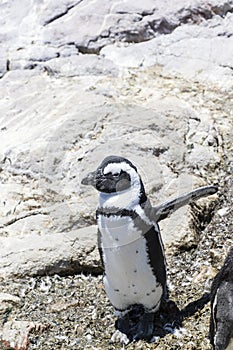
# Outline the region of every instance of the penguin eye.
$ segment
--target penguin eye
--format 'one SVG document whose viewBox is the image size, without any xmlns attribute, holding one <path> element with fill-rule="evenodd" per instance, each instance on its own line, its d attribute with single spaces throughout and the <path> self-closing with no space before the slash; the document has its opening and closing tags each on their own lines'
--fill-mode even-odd
<svg viewBox="0 0 233 350">
<path fill-rule="evenodd" d="M 115 178 L 119 177 L 120 174 L 118 173 L 114 173 L 112 174 L 113 178 Z"/>
<path fill-rule="evenodd" d="M 115 179 L 119 177 L 120 175 L 120 173 L 119 172 L 111 173 L 113 172 L 109 172 L 105 174 L 106 177 L 111 178 L 115 178 Z"/>
</svg>

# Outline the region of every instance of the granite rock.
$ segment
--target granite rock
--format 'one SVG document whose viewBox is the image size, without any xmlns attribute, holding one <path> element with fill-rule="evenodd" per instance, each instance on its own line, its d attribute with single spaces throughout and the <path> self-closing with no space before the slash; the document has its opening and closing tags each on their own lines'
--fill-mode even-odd
<svg viewBox="0 0 233 350">
<path fill-rule="evenodd" d="M 58 3 L 54 0 L 36 1 L 4 1 L 0 4 L 1 16 L 0 96 L 1 105 L 0 128 L 1 143 L 0 148 L 0 238 L 2 242 L 1 257 L 4 261 L 0 276 L 23 274 L 64 273 L 81 271 L 100 271 L 95 237 L 95 210 L 98 200 L 95 190 L 80 185 L 80 180 L 87 172 L 96 168 L 103 158 L 111 153 L 125 156 L 137 165 L 152 203 L 156 204 L 193 188 L 216 180 L 217 172 L 225 158 L 224 143 L 232 141 L 232 114 L 229 89 L 232 85 L 232 18 L 233 4 L 231 0 L 189 1 L 178 0 L 171 6 L 169 1 L 118 1 L 64 0 Z M 202 210 L 207 217 L 211 216 L 216 198 L 210 198 L 195 208 L 183 208 L 161 224 L 162 235 L 167 249 L 172 245 L 191 247 L 199 241 L 201 216 L 197 213 Z M 71 249 L 70 243 L 64 242 L 63 237 L 71 234 L 78 239 L 80 231 L 92 227 L 91 242 L 77 241 L 77 252 Z M 90 244 L 94 247 L 93 256 L 85 250 Z M 73 258 L 76 263 L 77 270 L 71 269 L 70 262 Z M 45 260 L 43 264 L 38 259 L 41 251 Z M 58 268 L 62 261 L 68 272 Z M 225 96 L 220 94 L 222 89 L 229 94 Z M 61 252 L 58 243 L 66 248 Z M 11 253 L 15 260 L 9 261 Z M 25 248 L 20 256 L 22 244 Z M 208 90 L 208 84 L 215 88 Z"/>
<path fill-rule="evenodd" d="M 102 1 L 80 0 L 64 0 L 58 3 L 53 0 L 32 2 L 28 0 L 20 1 L 10 1 L 1 3 L 1 25 L 4 29 L 1 35 L 2 46 L 0 72 L 2 76 L 7 70 L 24 69 L 35 69 L 38 65 L 52 70 L 56 68 L 56 72 L 69 75 L 75 71 L 75 75 L 84 74 L 98 74 L 101 69 L 101 74 L 109 74 L 109 69 L 105 70 L 100 68 L 106 65 L 111 67 L 115 64 L 120 67 L 145 66 L 158 64 L 164 66 L 165 70 L 178 72 L 192 78 L 200 77 L 204 80 L 209 79 L 213 84 L 222 79 L 224 84 L 232 85 L 232 16 L 233 4 L 231 0 L 212 0 L 207 2 L 203 0 L 176 1 L 171 5 L 169 1 L 149 0 L 143 2 L 137 2 L 106 0 Z M 81 70 L 82 54 L 98 55 L 102 53 L 100 57 L 87 58 Z M 102 58 L 103 56 L 113 60 L 111 64 Z M 63 57 L 69 57 L 65 63 Z M 97 62 L 96 72 L 93 70 Z"/>
</svg>

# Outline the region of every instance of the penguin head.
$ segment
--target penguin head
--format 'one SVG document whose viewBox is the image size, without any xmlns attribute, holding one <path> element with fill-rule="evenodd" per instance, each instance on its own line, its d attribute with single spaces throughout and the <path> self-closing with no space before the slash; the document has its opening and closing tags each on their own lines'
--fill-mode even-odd
<svg viewBox="0 0 233 350">
<path fill-rule="evenodd" d="M 121 192 L 134 189 L 138 193 L 140 197 L 145 195 L 144 187 L 140 177 L 135 166 L 127 159 L 122 157 L 116 156 L 110 156 L 105 158 L 96 170 L 96 171 L 89 173 L 86 177 L 82 179 L 81 183 L 84 185 L 91 185 L 99 191 L 99 192 L 109 194 L 121 193 Z"/>
</svg>

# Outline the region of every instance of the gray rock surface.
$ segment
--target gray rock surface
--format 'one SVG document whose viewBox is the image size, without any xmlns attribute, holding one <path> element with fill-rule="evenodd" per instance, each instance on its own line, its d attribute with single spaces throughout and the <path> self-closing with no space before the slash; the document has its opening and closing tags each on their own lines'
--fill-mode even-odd
<svg viewBox="0 0 233 350">
<path fill-rule="evenodd" d="M 105 96 L 110 77 L 104 81 L 102 77 L 95 85 L 93 80 L 78 78 L 73 80 L 52 78 L 46 74 L 39 75 L 27 74 L 19 77 L 13 72 L 2 79 L 0 83 L 7 84 L 9 95 L 15 98 L 9 100 L 2 95 L 2 99 L 5 103 L 2 116 L 1 169 L 2 190 L 1 203 L 1 221 L 0 228 L 3 241 L 1 255 L 3 261 L 1 275 L 24 271 L 31 275 L 41 270 L 41 251 L 46 261 L 42 271 L 58 271 L 56 267 L 62 259 L 56 245 L 57 240 L 62 248 L 64 264 L 71 259 L 76 259 L 74 250 L 70 250 L 59 240 L 72 232 L 79 238 L 79 229 L 95 222 L 95 208 L 97 204 L 97 195 L 92 188 L 87 189 L 79 184 L 81 179 L 89 170 L 93 170 L 108 153 L 124 155 L 130 159 L 137 165 L 152 201 L 154 205 L 176 194 L 182 193 L 205 183 L 200 177 L 197 170 L 201 163 L 201 169 L 211 167 L 215 168 L 221 161 L 221 152 L 213 145 L 208 143 L 208 138 L 211 134 L 210 125 L 214 126 L 214 120 L 206 115 L 197 119 L 192 108 L 181 105 L 179 99 L 175 97 L 162 98 L 158 95 L 141 101 L 141 96 L 132 103 L 131 96 L 115 98 Z M 175 217 L 175 221 L 166 220 L 162 225 L 162 232 L 166 245 L 182 241 L 188 245 L 197 241 L 197 231 L 189 228 L 193 215 L 185 215 L 187 208 L 183 208 Z M 35 236 L 35 244 L 27 250 L 17 260 L 17 250 L 14 254 L 9 250 L 18 236 L 25 237 L 26 241 L 20 241 L 25 248 Z M 134 83 L 131 93 L 138 89 L 142 82 Z M 85 244 L 80 248 L 83 253 L 82 258 L 86 257 Z M 121 79 L 111 78 L 117 84 L 122 84 Z M 46 248 L 39 248 L 45 237 Z M 18 90 L 17 83 L 23 85 L 22 91 Z M 10 256 L 14 259 L 10 262 L 4 259 Z M 151 78 L 144 86 L 150 86 Z M 156 89 L 157 81 L 150 89 Z"/>
<path fill-rule="evenodd" d="M 156 37 L 150 41 L 128 46 L 112 44 L 107 46 L 101 50 L 101 55 L 111 60 L 119 66 L 142 67 L 155 65 L 157 64 L 163 66 L 165 70 L 175 73 L 179 73 L 189 78 L 204 81 L 208 81 L 213 84 L 218 85 L 225 89 L 232 88 L 233 78 L 232 80 L 233 56 L 233 38 L 232 33 L 233 13 L 228 13 L 224 18 L 216 16 L 206 22 L 185 25 L 177 27 L 170 35 Z"/>
<path fill-rule="evenodd" d="M 206 79 L 216 84 L 221 80 L 223 86 L 232 87 L 232 18 L 233 4 L 232 0 L 211 0 L 207 2 L 203 0 L 175 1 L 171 5 L 170 1 L 152 0 L 142 1 L 122 1 L 106 0 L 102 1 L 78 0 L 74 1 L 64 0 L 58 3 L 52 0 L 34 2 L 24 0 L 3 2 L 1 6 L 1 25 L 4 29 L 1 35 L 2 43 L 0 65 L 0 75 L 5 74 L 7 70 L 44 68 L 49 69 L 54 69 L 56 73 L 68 75 L 82 75 L 85 70 L 87 74 L 96 74 L 100 71 L 105 74 L 109 74 L 109 70 L 117 71 L 117 67 L 114 68 L 114 63 L 120 67 L 137 67 L 158 64 L 164 66 L 168 70 L 184 74 L 189 78 Z M 82 54 L 91 54 L 82 66 L 83 59 Z M 106 61 L 104 57 L 108 58 L 114 62 Z M 96 64 L 96 72 L 92 73 Z"/>
<path fill-rule="evenodd" d="M 1 35 L 0 80 L 1 115 L 0 120 L 0 187 L 1 191 L 0 208 L 0 230 L 1 242 L 0 259 L 4 262 L 0 270 L 0 276 L 25 273 L 32 275 L 45 272 L 59 272 L 57 268 L 62 260 L 70 273 L 69 259 L 77 260 L 78 271 L 99 268 L 99 261 L 96 255 L 89 257 L 82 243 L 77 248 L 77 255 L 62 238 L 71 235 L 79 239 L 80 229 L 94 225 L 97 196 L 93 189 L 82 188 L 80 179 L 90 170 L 94 169 L 105 156 L 111 153 L 122 155 L 132 160 L 137 165 L 153 205 L 198 186 L 216 181 L 216 173 L 224 158 L 224 141 L 232 136 L 230 99 L 226 102 L 220 92 L 207 89 L 208 85 L 224 88 L 230 96 L 229 89 L 232 85 L 232 21 L 233 1 L 177 1 L 171 5 L 168 1 L 113 1 L 64 1 L 58 3 L 52 0 L 32 2 L 24 1 L 5 1 L 0 4 L 1 14 L 0 24 L 3 29 Z M 216 199 L 214 197 L 199 203 L 200 209 L 184 208 L 160 224 L 166 247 L 172 244 L 191 246 L 198 242 L 200 221 L 199 210 L 204 210 L 209 216 Z M 42 266 L 38 257 L 42 251 L 47 261 Z M 66 247 L 62 253 L 57 247 L 58 242 Z M 24 248 L 22 255 L 17 254 L 23 244 Z M 200 85 L 198 81 L 204 80 L 207 85 Z M 11 253 L 15 260 L 7 260 Z M 83 262 L 79 268 L 78 259 Z M 43 244 L 48 244 L 40 251 Z"/>
<path fill-rule="evenodd" d="M 45 239 L 44 235 L 33 234 L 17 237 L 10 237 L 6 238 L 0 237 L 0 254 L 1 258 L 0 275 L 5 278 L 11 276 L 25 276 L 48 275 L 55 274 L 66 275 L 76 273 L 83 271 L 96 273 L 100 273 L 102 269 L 100 265 L 96 241 L 96 226 L 91 226 L 67 233 L 57 233 L 49 234 Z M 0 300 L 1 302 L 1 293 Z"/>
</svg>

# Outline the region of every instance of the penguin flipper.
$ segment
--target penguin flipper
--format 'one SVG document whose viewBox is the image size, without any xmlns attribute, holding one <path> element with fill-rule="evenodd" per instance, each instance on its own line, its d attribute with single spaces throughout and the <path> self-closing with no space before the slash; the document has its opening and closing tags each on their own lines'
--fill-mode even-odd
<svg viewBox="0 0 233 350">
<path fill-rule="evenodd" d="M 99 229 L 98 228 L 97 235 L 98 251 L 99 251 L 100 259 L 103 270 L 104 268 L 104 264 L 103 253 L 102 246 L 101 237 L 101 233 Z"/>
<path fill-rule="evenodd" d="M 191 202 L 207 196 L 215 194 L 218 190 L 218 186 L 204 186 L 196 189 L 192 191 L 179 196 L 171 200 L 169 200 L 155 207 L 152 207 L 149 214 L 147 215 L 149 216 L 151 220 L 158 222 L 166 218 L 172 214 L 174 212 L 183 206 L 186 205 L 190 204 Z"/>
</svg>

